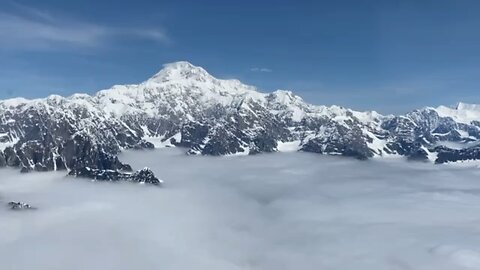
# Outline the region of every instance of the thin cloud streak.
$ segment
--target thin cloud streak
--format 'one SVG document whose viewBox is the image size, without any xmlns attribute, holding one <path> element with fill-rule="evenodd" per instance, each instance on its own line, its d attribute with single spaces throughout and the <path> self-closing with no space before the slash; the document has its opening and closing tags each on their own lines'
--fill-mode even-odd
<svg viewBox="0 0 480 270">
<path fill-rule="evenodd" d="M 273 72 L 273 70 L 269 68 L 261 67 L 254 67 L 249 70 L 253 72 L 269 73 Z"/>
<path fill-rule="evenodd" d="M 171 40 L 168 36 L 165 30 L 161 29 L 117 29 L 117 35 L 126 35 L 135 36 L 152 40 L 161 43 L 169 43 L 172 41 Z"/>
<path fill-rule="evenodd" d="M 102 38 L 108 33 L 105 28 L 93 25 L 80 23 L 66 23 L 63 25 L 44 22 L 7 14 L 0 14 L 0 45 L 15 48 L 21 48 L 25 47 L 30 48 L 40 48 L 49 45 L 61 45 L 92 46 L 97 46 Z"/>
<path fill-rule="evenodd" d="M 0 13 L 0 48 L 11 50 L 31 49 L 36 50 L 54 49 L 68 47 L 94 48 L 99 47 L 113 40 L 121 38 L 132 38 L 148 40 L 160 43 L 169 43 L 170 40 L 164 29 L 130 28 L 120 28 L 89 23 L 79 21 L 60 19 L 44 15 L 49 14 L 42 11 L 35 12 L 35 10 L 30 9 L 24 13 L 30 16 L 5 13 Z M 37 14 L 45 14 L 40 16 Z"/>
<path fill-rule="evenodd" d="M 31 17 L 44 20 L 47 21 L 54 21 L 54 19 L 51 14 L 47 11 L 34 8 L 24 5 L 14 1 L 9 1 L 11 2 L 7 2 L 20 14 L 25 14 Z"/>
</svg>

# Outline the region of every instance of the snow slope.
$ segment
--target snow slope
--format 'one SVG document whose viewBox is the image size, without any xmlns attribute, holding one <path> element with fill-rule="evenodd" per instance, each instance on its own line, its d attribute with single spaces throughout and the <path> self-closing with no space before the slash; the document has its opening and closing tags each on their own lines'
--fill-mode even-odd
<svg viewBox="0 0 480 270">
<path fill-rule="evenodd" d="M 441 117 L 450 117 L 456 121 L 460 123 L 469 124 L 473 121 L 480 121 L 480 105 L 463 103 L 460 102 L 454 107 L 439 106 L 436 110 Z"/>
</svg>

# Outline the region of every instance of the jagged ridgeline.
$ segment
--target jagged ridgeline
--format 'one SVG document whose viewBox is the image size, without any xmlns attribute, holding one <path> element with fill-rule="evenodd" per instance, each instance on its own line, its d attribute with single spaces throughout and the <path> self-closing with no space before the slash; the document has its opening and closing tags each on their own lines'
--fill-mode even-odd
<svg viewBox="0 0 480 270">
<path fill-rule="evenodd" d="M 65 170 L 82 172 L 103 170 L 130 171 L 130 166 L 119 161 L 117 156 L 122 149 L 147 149 L 156 147 L 177 146 L 185 147 L 188 154 L 216 155 L 250 154 L 293 150 L 354 157 L 360 159 L 367 159 L 372 157 L 401 156 L 417 160 L 430 160 L 437 163 L 452 162 L 461 160 L 480 159 L 480 105 L 459 104 L 455 107 L 424 108 L 401 116 L 381 115 L 373 111 L 360 112 L 336 106 L 316 106 L 307 103 L 291 92 L 279 90 L 272 93 L 265 94 L 236 80 L 219 80 L 207 73 L 203 68 L 194 66 L 187 62 L 179 62 L 165 65 L 164 69 L 146 81 L 137 85 L 120 85 L 93 95 L 77 94 L 69 97 L 51 96 L 44 99 L 28 100 L 20 98 L 0 101 L 0 166 L 18 167 L 23 171 L 40 171 Z"/>
</svg>

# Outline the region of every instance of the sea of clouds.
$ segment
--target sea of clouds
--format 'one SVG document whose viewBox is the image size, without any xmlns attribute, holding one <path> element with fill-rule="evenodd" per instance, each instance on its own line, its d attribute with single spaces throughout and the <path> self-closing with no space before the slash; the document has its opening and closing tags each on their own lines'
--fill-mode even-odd
<svg viewBox="0 0 480 270">
<path fill-rule="evenodd" d="M 138 168 L 150 166 L 166 184 L 162 187 L 125 183 L 103 183 L 64 177 L 65 173 L 39 173 L 21 174 L 16 170 L 0 169 L 0 269 L 30 270 L 35 269 L 88 269 L 92 270 L 161 269 L 183 270 L 187 269 L 212 270 L 259 269 L 277 270 L 288 269 L 320 269 L 357 270 L 414 269 L 429 270 L 480 269 L 480 169 L 473 166 L 453 166 L 406 162 L 400 159 L 361 161 L 301 153 L 268 154 L 246 157 L 200 157 L 184 156 L 180 148 L 150 151 L 126 152 L 120 158 Z M 39 208 L 32 211 L 11 211 L 6 208 L 7 201 L 23 201 Z"/>
</svg>

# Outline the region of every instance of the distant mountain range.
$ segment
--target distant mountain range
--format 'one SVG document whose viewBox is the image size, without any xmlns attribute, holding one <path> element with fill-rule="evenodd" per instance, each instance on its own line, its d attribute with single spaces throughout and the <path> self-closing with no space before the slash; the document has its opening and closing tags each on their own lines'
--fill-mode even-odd
<svg viewBox="0 0 480 270">
<path fill-rule="evenodd" d="M 145 82 L 133 85 L 118 85 L 93 95 L 77 94 L 67 97 L 53 95 L 43 99 L 30 100 L 19 98 L 0 101 L 0 166 L 18 167 L 25 172 L 33 170 L 40 171 L 62 170 L 77 171 L 129 171 L 129 166 L 118 160 L 117 155 L 123 149 L 147 149 L 156 147 L 185 146 L 187 154 L 216 155 L 249 155 L 266 152 L 301 151 L 332 155 L 350 156 L 360 159 L 403 156 L 409 159 L 441 163 L 480 159 L 480 105 L 460 103 L 454 107 L 423 108 L 403 115 L 382 115 L 374 111 L 361 112 L 337 106 L 319 106 L 306 103 L 298 96 L 289 91 L 278 90 L 272 93 L 260 93 L 253 87 L 236 80 L 221 80 L 215 78 L 202 68 L 186 62 L 178 62 L 165 65 L 163 69 Z"/>
</svg>

